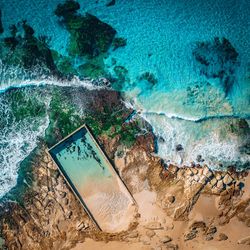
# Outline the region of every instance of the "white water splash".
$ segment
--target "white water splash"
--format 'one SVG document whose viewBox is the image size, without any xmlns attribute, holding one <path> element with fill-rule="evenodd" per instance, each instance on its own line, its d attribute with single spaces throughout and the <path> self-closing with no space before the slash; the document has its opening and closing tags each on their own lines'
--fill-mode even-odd
<svg viewBox="0 0 250 250">
<path fill-rule="evenodd" d="M 0 131 L 0 194 L 0 198 L 5 194 L 11 190 L 17 183 L 18 171 L 20 164 L 32 151 L 36 147 L 38 140 L 38 138 L 44 136 L 45 131 L 49 124 L 49 119 L 47 115 L 43 119 L 39 119 L 25 120 L 9 124 L 4 124 L 3 128 Z M 4 120 L 8 122 L 8 118 L 11 116 L 9 107 L 5 105 L 0 105 L 0 114 L 7 118 Z"/>
<path fill-rule="evenodd" d="M 49 124 L 49 119 L 48 114 L 44 117 L 28 119 L 24 119 L 20 121 L 16 121 L 13 117 L 10 104 L 5 102 L 3 95 L 8 89 L 13 88 L 36 87 L 50 85 L 59 86 L 82 87 L 89 90 L 100 89 L 104 86 L 97 86 L 90 80 L 81 80 L 75 76 L 71 81 L 60 81 L 54 78 L 46 79 L 41 77 L 40 79 L 20 81 L 16 80 L 0 85 L 0 114 L 2 118 L 0 122 L 1 131 L 0 129 L 0 198 L 4 196 L 8 192 L 17 185 L 18 172 L 21 162 L 34 150 L 37 145 L 39 137 L 44 137 L 47 128 Z M 37 97 L 45 104 L 47 111 L 50 100 L 46 95 Z M 31 97 L 34 95 L 34 88 L 26 88 L 26 94 Z"/>
<path fill-rule="evenodd" d="M 151 112 L 142 107 L 138 109 L 138 105 L 134 102 L 126 101 L 124 103 L 128 108 L 137 109 L 137 114 L 139 115 L 151 125 L 155 134 L 158 138 L 158 155 L 168 163 L 173 163 L 180 166 L 184 165 L 189 166 L 193 162 L 197 163 L 197 156 L 201 156 L 204 161 L 200 164 L 206 164 L 215 169 L 221 169 L 221 165 L 225 167 L 233 165 L 240 166 L 250 161 L 250 157 L 245 153 L 240 152 L 239 148 L 246 144 L 250 140 L 249 135 L 244 137 L 238 135 L 230 132 L 230 124 L 236 121 L 236 118 L 230 117 L 225 117 L 222 119 L 219 117 L 208 119 L 198 122 L 200 119 L 194 118 L 192 119 L 181 116 L 180 118 L 178 114 L 168 114 L 161 112 Z M 181 143 L 183 150 L 177 152 L 176 148 Z"/>
</svg>

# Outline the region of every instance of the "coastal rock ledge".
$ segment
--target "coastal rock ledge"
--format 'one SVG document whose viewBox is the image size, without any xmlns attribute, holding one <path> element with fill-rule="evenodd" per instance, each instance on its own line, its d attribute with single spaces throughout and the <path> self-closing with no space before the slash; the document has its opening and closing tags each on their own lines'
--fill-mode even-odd
<svg viewBox="0 0 250 250">
<path fill-rule="evenodd" d="M 138 117 L 139 125 L 147 128 L 146 132 L 137 134 L 134 143 L 129 145 L 122 144 L 118 135 L 111 140 L 105 135 L 99 135 L 98 140 L 134 197 L 137 203 L 137 212 L 128 230 L 117 233 L 108 233 L 98 230 L 89 218 L 50 158 L 47 152 L 47 147 L 42 141 L 29 161 L 32 174 L 32 184 L 24 192 L 22 202 L 18 202 L 7 200 L 1 205 L 0 214 L 0 237 L 4 239 L 3 249 L 43 250 L 74 249 L 82 249 L 91 241 L 98 248 L 109 249 L 114 243 L 118 247 L 127 244 L 125 249 L 169 249 L 196 249 L 200 247 L 213 246 L 218 249 L 247 249 L 249 244 L 250 210 L 250 184 L 248 172 L 237 172 L 232 170 L 224 171 L 213 171 L 208 166 L 178 167 L 170 164 L 167 168 L 159 157 L 155 156 L 154 136 L 148 124 Z M 96 103 L 101 107 L 100 99 Z M 128 110 L 124 111 L 128 115 Z"/>
</svg>

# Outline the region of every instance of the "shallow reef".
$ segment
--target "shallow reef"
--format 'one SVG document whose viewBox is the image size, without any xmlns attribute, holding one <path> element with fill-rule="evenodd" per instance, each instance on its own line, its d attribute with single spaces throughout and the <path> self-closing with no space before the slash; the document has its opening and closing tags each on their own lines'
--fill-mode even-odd
<svg viewBox="0 0 250 250">
<path fill-rule="evenodd" d="M 227 95 L 232 88 L 235 81 L 235 71 L 239 63 L 238 53 L 228 39 L 215 37 L 212 41 L 201 42 L 197 42 L 196 46 L 193 51 L 193 55 L 195 59 L 199 65 L 200 73 L 208 78 L 215 78 L 219 79 L 222 87 L 226 94 Z"/>
<path fill-rule="evenodd" d="M 106 23 L 103 22 L 96 17 L 88 13 L 81 15 L 76 12 L 79 10 L 80 6 L 76 1 L 67 1 L 63 4 L 59 4 L 55 10 L 55 14 L 60 17 L 62 22 L 70 33 L 70 42 L 68 50 L 71 55 L 85 56 L 94 57 L 100 54 L 108 51 L 116 34 L 116 30 Z"/>
<path fill-rule="evenodd" d="M 142 73 L 139 77 L 140 82 L 141 80 L 145 80 L 149 83 L 153 85 L 157 84 L 158 81 L 153 73 L 149 72 L 144 72 L 146 73 Z"/>
<path fill-rule="evenodd" d="M 113 50 L 115 50 L 121 47 L 123 47 L 127 45 L 127 39 L 120 37 L 116 37 L 115 39 L 114 37 L 113 44 L 113 48 L 114 46 Z"/>
<path fill-rule="evenodd" d="M 7 65 L 11 65 L 22 66 L 23 68 L 31 70 L 33 68 L 37 66 L 45 72 L 48 70 L 53 74 L 57 72 L 56 66 L 54 63 L 51 51 L 48 46 L 48 40 L 46 36 L 35 37 L 35 32 L 31 26 L 25 21 L 23 21 L 17 25 L 10 26 L 11 36 L 5 37 L 3 40 L 1 51 L 1 56 L 3 63 Z"/>
</svg>

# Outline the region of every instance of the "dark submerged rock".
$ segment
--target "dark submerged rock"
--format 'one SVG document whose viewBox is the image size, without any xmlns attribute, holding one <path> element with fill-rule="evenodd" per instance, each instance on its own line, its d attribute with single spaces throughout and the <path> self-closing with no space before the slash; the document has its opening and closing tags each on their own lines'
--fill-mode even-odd
<svg viewBox="0 0 250 250">
<path fill-rule="evenodd" d="M 145 80 L 149 82 L 149 83 L 153 85 L 157 84 L 158 81 L 153 73 L 149 72 L 144 72 L 146 73 L 141 74 L 139 78 L 139 80 Z"/>
<path fill-rule="evenodd" d="M 57 17 L 62 17 L 66 19 L 72 17 L 72 15 L 76 14 L 77 12 L 80 8 L 80 4 L 77 2 L 73 0 L 66 0 L 65 3 L 61 4 L 58 4 L 58 5 L 55 11 L 55 15 L 59 16 Z"/>
<path fill-rule="evenodd" d="M 221 38 L 216 37 L 212 41 L 200 42 L 197 43 L 193 51 L 193 55 L 196 61 L 199 63 L 200 73 L 204 75 L 208 78 L 216 78 L 220 79 L 221 85 L 226 95 L 229 93 L 235 81 L 235 71 L 239 63 L 238 58 L 238 53 L 229 41 L 229 40 L 225 38 Z"/>
<path fill-rule="evenodd" d="M 48 45 L 48 41 L 45 36 L 39 38 L 35 37 L 35 32 L 31 26 L 24 20 L 20 24 L 17 29 L 17 25 L 11 25 L 10 30 L 11 36 L 4 38 L 4 43 L 3 43 L 7 50 L 1 55 L 3 63 L 9 65 L 18 65 L 24 68 L 30 70 L 36 66 L 38 66 L 44 70 L 44 71 L 49 70 L 53 74 L 58 74 L 56 66 L 54 63 L 51 51 Z M 18 36 L 17 33 L 23 34 Z M 10 54 L 8 50 L 12 50 Z"/>
<path fill-rule="evenodd" d="M 0 33 L 1 35 L 4 31 L 3 25 L 2 22 L 2 12 L 0 8 Z"/>
<path fill-rule="evenodd" d="M 87 12 L 84 16 L 77 13 L 80 7 L 79 3 L 75 1 L 71 1 L 67 0 L 64 4 L 59 4 L 54 12 L 57 16 L 62 18 L 62 21 L 71 35 L 70 39 L 69 52 L 71 55 L 86 56 L 93 57 L 97 56 L 101 53 L 107 52 L 111 45 L 116 33 L 116 30 L 106 23 L 103 22 L 96 17 L 88 13 Z"/>
<path fill-rule="evenodd" d="M 115 5 L 116 1 L 117 0 L 112 0 L 105 5 L 108 7 L 110 7 Z"/>
<path fill-rule="evenodd" d="M 124 47 L 127 45 L 127 39 L 120 37 L 116 37 L 118 38 L 114 38 L 113 43 L 113 48 L 114 46 L 113 50 L 116 50 L 117 48 Z"/>
<path fill-rule="evenodd" d="M 176 150 L 177 152 L 182 151 L 184 150 L 183 146 L 180 144 L 179 143 L 176 147 Z"/>
</svg>

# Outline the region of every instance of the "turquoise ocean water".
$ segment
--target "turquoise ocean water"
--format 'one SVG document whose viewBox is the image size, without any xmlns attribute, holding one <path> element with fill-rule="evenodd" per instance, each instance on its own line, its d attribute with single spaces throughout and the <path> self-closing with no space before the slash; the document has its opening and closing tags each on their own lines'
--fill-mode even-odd
<svg viewBox="0 0 250 250">
<path fill-rule="evenodd" d="M 193 161 L 197 162 L 197 156 L 210 166 L 216 168 L 233 165 L 249 167 L 249 152 L 240 149 L 245 145 L 249 144 L 249 134 L 243 137 L 232 131 L 231 126 L 237 122 L 239 118 L 245 118 L 249 125 L 250 105 L 250 48 L 249 44 L 250 32 L 249 18 L 250 14 L 249 1 L 243 0 L 192 0 L 188 1 L 180 0 L 117 0 L 115 5 L 111 7 L 105 7 L 108 1 L 80 0 L 82 13 L 87 11 L 113 26 L 120 36 L 127 38 L 127 45 L 123 48 L 112 51 L 105 61 L 106 66 L 110 73 L 114 73 L 112 61 L 116 60 L 118 65 L 124 66 L 128 71 L 128 79 L 123 86 L 123 91 L 127 105 L 132 107 L 153 126 L 154 131 L 158 138 L 158 154 L 167 162 L 190 165 Z M 36 139 L 43 135 L 48 123 L 47 117 L 34 121 L 34 127 L 28 122 L 16 123 L 7 119 L 10 108 L 3 97 L 5 89 L 9 86 L 16 85 L 23 86 L 29 84 L 37 85 L 46 83 L 60 85 L 52 79 L 48 82 L 36 72 L 31 76 L 26 76 L 16 68 L 6 73 L 2 66 L 0 85 L 0 110 L 4 115 L 3 128 L 0 132 L 0 196 L 12 188 L 16 182 L 18 165 L 36 145 Z M 51 47 L 63 54 L 67 54 L 66 48 L 69 37 L 67 31 L 58 24 L 57 18 L 52 13 L 60 0 L 45 1 L 41 0 L 14 0 L 10 1 L 0 0 L 4 28 L 23 19 L 27 19 L 38 34 L 51 36 Z M 226 96 L 218 78 L 208 77 L 201 73 L 201 69 L 194 58 L 193 52 L 199 42 L 212 42 L 215 37 L 226 37 L 238 53 L 237 64 L 225 66 L 233 69 L 234 85 Z M 158 82 L 151 87 L 146 81 L 139 79 L 140 75 L 146 72 L 153 73 Z M 217 67 L 218 58 L 212 56 L 212 67 Z M 67 85 L 85 84 L 80 81 L 63 83 Z M 27 91 L 27 95 L 32 95 L 32 91 Z M 50 102 L 41 98 L 41 101 Z"/>
</svg>

